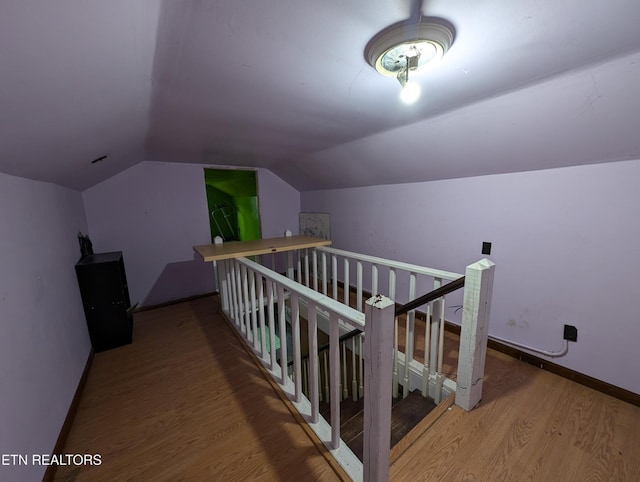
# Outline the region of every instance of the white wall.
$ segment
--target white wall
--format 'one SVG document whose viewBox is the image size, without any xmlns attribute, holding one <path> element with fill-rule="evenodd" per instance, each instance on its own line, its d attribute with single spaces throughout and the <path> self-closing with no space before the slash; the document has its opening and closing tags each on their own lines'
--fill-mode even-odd
<svg viewBox="0 0 640 482">
<path fill-rule="evenodd" d="M 80 256 L 77 235 L 78 231 L 88 231 L 80 193 L 53 185 L 0 174 L 0 388 L 0 454 L 27 454 L 30 460 L 32 454 L 50 454 L 53 449 L 90 352 L 90 344 L 74 267 Z M 0 466 L 0 480 L 41 480 L 46 466 Z"/>
<path fill-rule="evenodd" d="M 211 265 L 202 262 L 193 252 L 193 245 L 211 243 L 204 176 L 204 167 L 217 167 L 193 164 L 158 162 L 143 162 L 83 192 L 91 238 L 96 252 L 119 251 L 123 252 L 131 299 L 145 305 L 152 305 L 212 291 L 214 287 Z M 281 236 L 287 227 L 297 231 L 300 197 L 297 191 L 267 170 L 257 169 L 261 224 L 263 238 Z"/>
<path fill-rule="evenodd" d="M 578 327 L 578 343 L 571 343 L 569 353 L 553 362 L 640 394 L 640 379 L 637 375 L 635 356 L 640 329 L 635 301 L 640 298 L 640 223 L 637 212 L 640 205 L 640 160 L 539 171 L 419 183 L 301 193 L 302 211 L 331 212 L 332 239 L 336 247 L 463 273 L 466 265 L 481 258 L 482 241 L 493 242 L 491 259 L 497 264 L 490 329 L 491 334 L 549 350 L 559 350 L 562 346 L 563 324 L 570 324 Z M 447 319 L 457 319 L 452 310 L 447 311 Z"/>
</svg>

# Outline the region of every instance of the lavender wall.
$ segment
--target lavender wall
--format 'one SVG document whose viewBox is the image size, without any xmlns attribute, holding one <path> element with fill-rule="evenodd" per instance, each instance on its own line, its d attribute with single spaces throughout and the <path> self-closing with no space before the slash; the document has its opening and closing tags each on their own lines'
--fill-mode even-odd
<svg viewBox="0 0 640 482">
<path fill-rule="evenodd" d="M 570 353 L 554 362 L 640 394 L 640 381 L 635 368 L 636 340 L 640 339 L 640 328 L 635 302 L 640 296 L 637 274 L 640 270 L 640 225 L 637 214 L 640 203 L 640 160 L 521 173 L 409 184 L 301 193 L 302 211 L 331 212 L 333 246 L 459 272 L 469 263 L 481 258 L 482 241 L 493 242 L 492 260 L 497 264 L 490 330 L 491 334 L 549 350 L 559 350 L 562 346 L 563 324 L 572 324 L 578 327 L 578 342 L 570 345 Z M 456 319 L 451 310 L 446 317 Z"/>
<path fill-rule="evenodd" d="M 159 162 L 143 162 L 87 190 L 83 194 L 91 238 L 96 251 L 123 251 L 132 302 L 140 302 L 142 306 L 152 305 L 212 291 L 214 287 L 211 266 L 202 262 L 193 252 L 193 245 L 211 243 L 210 236 L 203 165 Z M 258 169 L 259 202 L 263 237 L 281 236 L 286 228 L 297 229 L 300 198 L 297 191 L 267 170 Z"/>
<path fill-rule="evenodd" d="M 80 193 L 53 185 L 0 174 L 0 334 L 0 454 L 38 454 L 49 454 L 53 449 L 90 352 L 90 344 L 74 269 L 80 255 L 77 239 L 78 230 L 87 231 L 87 225 Z M 0 480 L 40 480 L 44 472 L 44 466 L 0 466 Z"/>
</svg>

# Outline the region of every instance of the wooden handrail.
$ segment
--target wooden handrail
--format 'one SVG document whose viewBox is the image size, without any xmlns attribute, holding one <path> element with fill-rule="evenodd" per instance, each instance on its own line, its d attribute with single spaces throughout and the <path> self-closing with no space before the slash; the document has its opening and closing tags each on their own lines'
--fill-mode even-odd
<svg viewBox="0 0 640 482">
<path fill-rule="evenodd" d="M 465 277 L 463 276 L 457 279 L 403 305 L 396 308 L 394 315 L 399 316 L 406 313 L 411 310 L 459 289 L 464 287 Z M 362 333 L 362 330 L 355 329 L 339 337 L 339 344 Z M 318 347 L 318 354 L 329 349 L 330 345 L 329 343 Z M 301 360 L 309 359 L 309 354 L 302 356 Z M 293 361 L 288 363 L 288 366 L 293 365 Z"/>
<path fill-rule="evenodd" d="M 338 340 L 339 344 L 358 335 L 362 333 L 363 330 L 355 329 L 341 336 L 340 336 Z M 318 348 L 318 354 L 329 349 L 330 345 L 328 342 L 327 344 L 323 345 Z M 309 358 L 309 353 L 301 357 L 301 361 Z M 288 362 L 288 366 L 292 366 L 294 361 Z"/>
<path fill-rule="evenodd" d="M 427 303 L 459 289 L 463 287 L 465 282 L 465 276 L 457 279 L 426 294 L 409 302 L 404 305 L 397 307 L 395 311 L 395 316 L 399 316 Z"/>
</svg>

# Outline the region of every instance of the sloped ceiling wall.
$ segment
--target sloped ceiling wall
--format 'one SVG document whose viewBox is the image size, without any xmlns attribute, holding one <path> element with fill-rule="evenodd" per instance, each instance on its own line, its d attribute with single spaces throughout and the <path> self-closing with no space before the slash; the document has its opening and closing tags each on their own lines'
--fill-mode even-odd
<svg viewBox="0 0 640 482">
<path fill-rule="evenodd" d="M 83 190 L 143 160 L 264 167 L 270 169 L 299 190 L 308 190 L 479 175 L 640 157 L 636 134 L 629 126 L 640 121 L 637 95 L 640 3 L 622 0 L 585 5 L 583 1 L 497 0 L 470 3 L 463 0 L 328 1 L 314 4 L 281 0 L 254 2 L 187 0 L 56 1 L 4 0 L 0 5 L 0 127 L 0 171 Z M 376 73 L 364 59 L 364 46 L 378 32 L 396 22 L 414 22 L 419 16 L 445 18 L 457 30 L 454 44 L 438 68 L 417 76 L 425 92 L 419 103 L 407 107 L 398 101 L 399 84 Z M 106 160 L 91 165 L 91 161 L 106 154 Z"/>
</svg>

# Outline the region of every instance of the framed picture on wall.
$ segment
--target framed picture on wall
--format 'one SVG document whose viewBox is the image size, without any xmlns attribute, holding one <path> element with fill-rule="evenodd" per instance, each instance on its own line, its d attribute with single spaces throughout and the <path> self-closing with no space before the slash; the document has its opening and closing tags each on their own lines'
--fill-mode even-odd
<svg viewBox="0 0 640 482">
<path fill-rule="evenodd" d="M 300 213 L 299 217 L 300 229 L 300 234 L 302 235 L 315 237 L 330 240 L 330 215 L 327 213 Z"/>
</svg>

